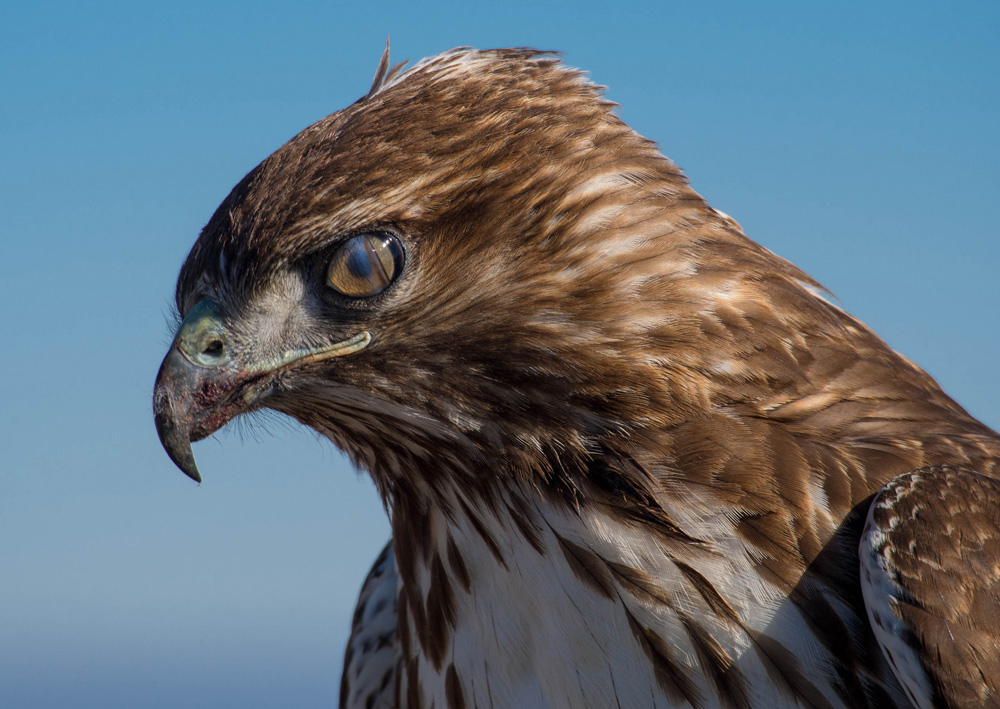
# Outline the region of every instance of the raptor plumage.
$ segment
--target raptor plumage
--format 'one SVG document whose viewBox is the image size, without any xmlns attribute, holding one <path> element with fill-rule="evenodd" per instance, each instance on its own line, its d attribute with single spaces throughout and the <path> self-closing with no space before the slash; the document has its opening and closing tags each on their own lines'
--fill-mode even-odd
<svg viewBox="0 0 1000 709">
<path fill-rule="evenodd" d="M 341 701 L 345 707 L 858 707 L 996 705 L 1000 563 L 997 480 L 1000 438 L 950 399 L 929 376 L 824 297 L 811 277 L 747 238 L 737 222 L 707 205 L 670 161 L 618 119 L 598 88 L 548 54 L 526 49 L 481 51 L 458 49 L 423 61 L 404 73 L 384 58 L 371 91 L 361 100 L 304 130 L 239 182 L 202 232 L 180 274 L 176 300 L 185 320 L 158 377 L 153 403 L 161 438 L 175 462 L 197 477 L 190 445 L 246 411 L 266 407 L 286 413 L 330 438 L 374 479 L 391 517 L 394 538 L 364 586 L 346 659 Z"/>
</svg>

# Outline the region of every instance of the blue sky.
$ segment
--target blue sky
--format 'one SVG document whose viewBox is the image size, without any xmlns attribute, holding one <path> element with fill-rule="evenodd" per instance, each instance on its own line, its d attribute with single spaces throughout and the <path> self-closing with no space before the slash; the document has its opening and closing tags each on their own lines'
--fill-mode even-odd
<svg viewBox="0 0 1000 709">
<path fill-rule="evenodd" d="M 387 34 L 391 34 L 394 59 L 417 59 L 458 45 L 529 46 L 565 51 L 567 63 L 589 70 L 637 131 L 658 141 L 712 204 L 740 221 L 750 236 L 812 273 L 892 345 L 930 371 L 958 401 L 994 428 L 1000 426 L 999 225 L 995 211 L 1000 191 L 1000 6 L 996 3 L 540 3 L 409 3 L 238 2 L 7 3 L 0 16 L 0 317 L 5 334 L 0 355 L 0 705 L 23 707 L 320 707 L 334 704 L 343 645 L 358 585 L 389 531 L 378 497 L 332 446 L 297 426 L 278 423 L 247 437 L 226 431 L 194 448 L 206 482 L 198 488 L 175 469 L 157 444 L 150 411 L 150 387 L 170 336 L 165 318 L 181 260 L 218 203 L 248 170 L 302 128 L 366 92 Z"/>
</svg>

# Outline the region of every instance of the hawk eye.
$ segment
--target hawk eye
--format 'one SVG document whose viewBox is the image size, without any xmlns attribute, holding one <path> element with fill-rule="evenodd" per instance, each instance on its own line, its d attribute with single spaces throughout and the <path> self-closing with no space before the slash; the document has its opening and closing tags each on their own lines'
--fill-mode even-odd
<svg viewBox="0 0 1000 709">
<path fill-rule="evenodd" d="M 365 297 L 377 295 L 386 289 L 401 272 L 404 260 L 403 249 L 397 238 L 388 233 L 364 233 L 352 237 L 342 244 L 334 253 L 327 268 L 326 284 L 342 294 L 351 297 Z"/>
</svg>

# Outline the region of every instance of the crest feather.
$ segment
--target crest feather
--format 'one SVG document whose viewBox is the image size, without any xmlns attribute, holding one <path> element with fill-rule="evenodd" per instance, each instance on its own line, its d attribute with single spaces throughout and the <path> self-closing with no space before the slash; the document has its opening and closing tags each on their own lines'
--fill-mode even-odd
<svg viewBox="0 0 1000 709">
<path fill-rule="evenodd" d="M 380 59 L 374 79 L 368 93 L 365 96 L 363 100 L 367 100 L 374 96 L 386 85 L 392 82 L 401 72 L 409 62 L 409 58 L 389 67 L 390 49 L 389 36 L 387 36 L 385 47 Z"/>
</svg>

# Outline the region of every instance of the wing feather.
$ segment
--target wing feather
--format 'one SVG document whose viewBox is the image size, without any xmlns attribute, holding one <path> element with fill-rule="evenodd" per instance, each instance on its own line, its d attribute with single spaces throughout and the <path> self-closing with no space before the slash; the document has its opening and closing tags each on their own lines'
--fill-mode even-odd
<svg viewBox="0 0 1000 709">
<path fill-rule="evenodd" d="M 395 706 L 396 672 L 399 657 L 396 640 L 397 618 L 397 582 L 394 556 L 390 540 L 375 561 L 361 589 L 353 618 L 351 635 L 347 645 L 341 682 L 339 706 L 343 709 L 377 709 Z"/>
<path fill-rule="evenodd" d="M 934 465 L 895 478 L 879 491 L 870 509 L 860 548 L 862 589 L 873 630 L 899 681 L 917 707 L 1000 706 L 1000 482 L 964 468 Z"/>
</svg>

